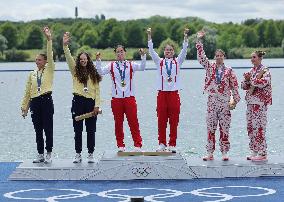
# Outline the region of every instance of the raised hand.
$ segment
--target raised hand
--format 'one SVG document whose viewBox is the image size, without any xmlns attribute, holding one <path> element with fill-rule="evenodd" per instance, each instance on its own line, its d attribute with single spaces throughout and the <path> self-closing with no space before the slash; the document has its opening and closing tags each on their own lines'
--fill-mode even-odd
<svg viewBox="0 0 284 202">
<path fill-rule="evenodd" d="M 190 29 L 186 28 L 184 30 L 184 37 L 188 37 L 189 30 Z"/>
<path fill-rule="evenodd" d="M 197 39 L 201 39 L 205 36 L 205 32 L 203 30 L 198 32 L 197 33 Z"/>
<path fill-rule="evenodd" d="M 151 27 L 147 28 L 146 33 L 147 31 L 148 39 L 149 40 L 151 40 L 151 28 L 149 28 Z"/>
<path fill-rule="evenodd" d="M 51 32 L 49 28 L 50 27 L 45 26 L 43 29 L 43 32 L 45 36 L 47 39 L 47 40 L 51 40 L 52 36 L 51 37 Z"/>
<path fill-rule="evenodd" d="M 147 53 L 146 52 L 145 49 L 141 48 L 139 50 L 140 55 L 143 56 Z"/>
<path fill-rule="evenodd" d="M 102 53 L 98 52 L 96 54 L 96 60 L 101 60 L 101 54 Z"/>
<path fill-rule="evenodd" d="M 63 45 L 65 46 L 69 45 L 70 41 L 70 33 L 69 32 L 65 32 L 63 36 Z"/>
</svg>

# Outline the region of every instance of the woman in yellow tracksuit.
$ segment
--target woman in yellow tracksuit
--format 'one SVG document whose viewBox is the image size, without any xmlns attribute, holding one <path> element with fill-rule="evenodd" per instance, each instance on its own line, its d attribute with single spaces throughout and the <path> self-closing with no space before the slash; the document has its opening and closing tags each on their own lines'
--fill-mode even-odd
<svg viewBox="0 0 284 202">
<path fill-rule="evenodd" d="M 94 161 L 93 154 L 95 145 L 95 141 L 96 123 L 97 119 L 96 115 L 99 113 L 100 97 L 100 93 L 99 82 L 103 79 L 98 73 L 88 53 L 84 52 L 79 53 L 75 61 L 69 51 L 68 45 L 70 41 L 70 37 L 69 32 L 66 32 L 63 37 L 63 47 L 65 55 L 70 71 L 72 75 L 73 83 L 73 94 L 72 107 L 71 109 L 73 121 L 73 126 L 75 134 L 75 146 L 76 154 L 73 163 L 80 163 L 82 160 L 81 154 L 82 148 L 82 142 L 83 120 L 77 122 L 75 119 L 76 116 L 84 114 L 93 111 L 94 116 L 89 118 L 85 119 L 86 131 L 87 133 L 88 163 L 93 163 Z"/>
<path fill-rule="evenodd" d="M 29 73 L 25 91 L 21 106 L 22 114 L 24 118 L 27 114 L 29 109 L 30 109 L 32 121 L 33 123 L 36 135 L 37 150 L 38 152 L 37 158 L 32 163 L 41 163 L 39 162 L 52 163 L 51 154 L 53 146 L 53 120 L 54 108 L 52 96 L 52 89 L 54 74 L 55 65 L 53 60 L 52 43 L 52 38 L 51 33 L 48 27 L 44 27 L 43 32 L 47 40 L 47 54 L 41 54 L 37 55 L 35 62 L 36 62 L 37 68 Z M 44 158 L 44 144 L 43 131 L 45 132 L 46 140 L 46 146 L 45 148 L 47 152 Z"/>
</svg>

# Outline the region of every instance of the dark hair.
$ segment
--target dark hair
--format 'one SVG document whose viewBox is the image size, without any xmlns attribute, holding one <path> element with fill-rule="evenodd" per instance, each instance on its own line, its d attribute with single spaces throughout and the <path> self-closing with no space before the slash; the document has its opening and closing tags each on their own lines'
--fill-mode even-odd
<svg viewBox="0 0 284 202">
<path fill-rule="evenodd" d="M 215 56 L 217 52 L 221 52 L 224 56 L 225 58 L 226 56 L 225 50 L 224 52 L 222 49 L 217 49 L 215 52 Z"/>
<path fill-rule="evenodd" d="M 253 52 L 259 57 L 261 58 L 267 53 L 261 50 L 257 50 Z"/>
<path fill-rule="evenodd" d="M 116 45 L 118 46 L 114 47 L 114 51 L 115 53 L 117 49 L 120 48 L 122 48 L 126 53 L 126 49 L 125 46 L 121 45 Z"/>
<path fill-rule="evenodd" d="M 97 83 L 101 81 L 102 79 L 102 78 L 98 73 L 95 67 L 91 58 L 88 53 L 84 52 L 80 52 L 82 53 L 79 53 L 76 59 L 75 71 L 75 75 L 81 84 L 82 83 L 86 84 L 89 77 L 89 74 L 91 78 L 94 83 Z M 83 54 L 85 54 L 87 58 L 87 63 L 86 67 L 82 67 L 80 64 L 80 56 Z"/>
<path fill-rule="evenodd" d="M 43 53 L 38 54 L 44 58 L 44 60 L 47 60 L 47 55 Z"/>
</svg>

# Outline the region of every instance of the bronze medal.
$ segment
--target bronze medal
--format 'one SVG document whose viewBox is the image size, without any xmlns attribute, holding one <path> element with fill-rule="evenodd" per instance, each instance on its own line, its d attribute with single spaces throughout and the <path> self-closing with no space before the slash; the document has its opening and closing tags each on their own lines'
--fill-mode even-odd
<svg viewBox="0 0 284 202">
<path fill-rule="evenodd" d="M 167 80 L 168 82 L 172 82 L 172 78 L 169 76 Z"/>
</svg>

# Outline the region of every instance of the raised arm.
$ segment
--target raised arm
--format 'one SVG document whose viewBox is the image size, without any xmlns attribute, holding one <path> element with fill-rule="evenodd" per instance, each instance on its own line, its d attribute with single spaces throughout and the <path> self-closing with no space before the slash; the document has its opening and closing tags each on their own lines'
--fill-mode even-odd
<svg viewBox="0 0 284 202">
<path fill-rule="evenodd" d="M 196 44 L 197 54 L 197 58 L 200 64 L 207 70 L 209 70 L 211 66 L 211 65 L 208 58 L 207 57 L 203 48 L 203 43 L 202 45 L 201 39 L 205 36 L 205 32 L 203 31 L 199 31 L 197 34 L 197 40 Z"/>
<path fill-rule="evenodd" d="M 63 48 L 66 60 L 71 73 L 73 76 L 75 73 L 75 64 L 76 66 L 74 58 L 72 56 L 68 46 L 70 42 L 71 38 L 70 40 L 70 34 L 69 32 L 65 32 L 63 38 Z"/>
<path fill-rule="evenodd" d="M 96 61 L 95 65 L 98 72 L 101 76 L 110 73 L 110 67 L 111 66 L 107 65 L 104 67 L 102 67 L 101 60 L 101 56 L 100 52 L 97 52 L 96 55 Z"/>
<path fill-rule="evenodd" d="M 185 28 L 184 33 L 184 40 L 182 49 L 180 53 L 181 54 L 179 54 L 177 59 L 179 64 L 182 64 L 184 61 L 186 57 L 188 44 L 188 35 L 189 29 Z"/>
<path fill-rule="evenodd" d="M 134 62 L 133 65 L 133 70 L 136 71 L 144 71 L 146 66 L 146 54 L 144 49 L 141 48 L 140 47 L 139 52 L 141 56 L 141 63 L 139 64 Z"/>
<path fill-rule="evenodd" d="M 153 44 L 151 36 L 151 28 L 148 28 L 147 31 L 148 39 L 148 43 L 149 53 L 155 64 L 158 66 L 160 65 L 160 61 L 161 59 L 157 53 L 155 51 L 153 47 Z"/>
<path fill-rule="evenodd" d="M 47 40 L 47 60 L 49 69 L 47 70 L 51 70 L 53 71 L 55 67 L 55 64 L 53 58 L 52 43 L 52 37 L 50 29 L 47 26 L 43 28 L 43 32 Z"/>
</svg>

